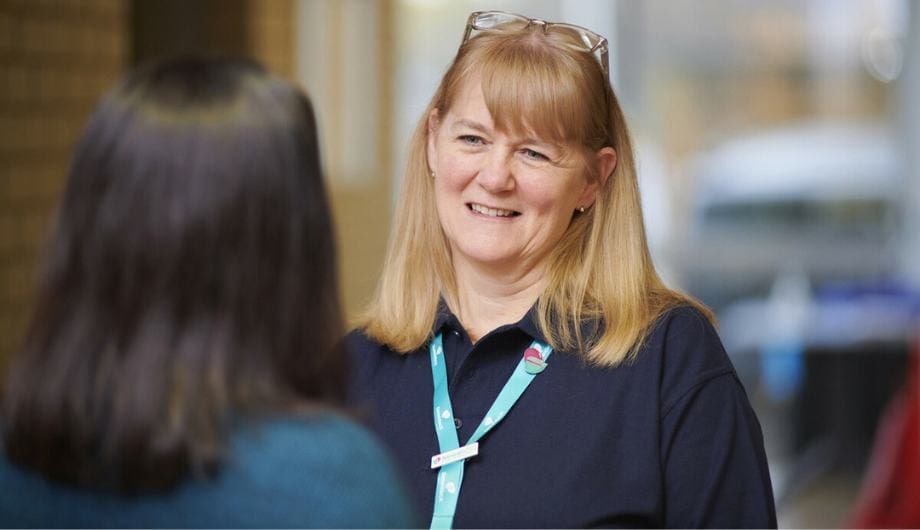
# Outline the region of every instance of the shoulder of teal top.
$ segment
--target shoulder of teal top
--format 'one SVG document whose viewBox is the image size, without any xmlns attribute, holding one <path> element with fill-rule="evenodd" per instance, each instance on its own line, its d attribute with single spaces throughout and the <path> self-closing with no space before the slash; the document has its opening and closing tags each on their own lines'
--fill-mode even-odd
<svg viewBox="0 0 920 530">
<path fill-rule="evenodd" d="M 287 489 L 299 496 L 299 511 L 310 518 L 311 526 L 360 527 L 408 527 L 418 524 L 402 482 L 391 459 L 373 434 L 353 421 L 339 414 L 323 412 L 316 415 L 264 422 L 245 426 L 233 439 L 232 458 L 254 463 L 250 471 L 258 481 L 272 486 L 275 491 Z M 324 521 L 316 519 L 319 513 L 326 513 L 330 519 Z"/>
</svg>

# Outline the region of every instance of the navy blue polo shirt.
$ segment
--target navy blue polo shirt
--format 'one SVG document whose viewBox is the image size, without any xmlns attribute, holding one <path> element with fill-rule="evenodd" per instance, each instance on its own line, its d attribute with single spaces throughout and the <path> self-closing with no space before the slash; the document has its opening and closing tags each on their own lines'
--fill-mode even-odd
<svg viewBox="0 0 920 530">
<path fill-rule="evenodd" d="M 467 461 L 454 524 L 454 528 L 576 527 L 776 527 L 776 516 L 760 426 L 715 330 L 701 313 L 689 306 L 668 311 L 656 323 L 635 362 L 608 369 L 590 366 L 572 352 L 556 351 L 502 422 L 480 440 L 480 454 Z M 365 414 L 367 425 L 380 436 L 400 465 L 418 509 L 425 521 L 431 520 L 437 471 L 430 469 L 431 457 L 440 452 L 433 422 L 433 384 L 427 346 L 402 356 L 354 331 L 347 337 L 352 360 L 351 403 Z M 451 399 L 461 446 L 470 438 L 533 339 L 546 342 L 535 323 L 533 310 L 517 323 L 498 327 L 473 345 L 456 317 L 443 308 L 437 317 L 434 333 L 442 333 Z"/>
</svg>

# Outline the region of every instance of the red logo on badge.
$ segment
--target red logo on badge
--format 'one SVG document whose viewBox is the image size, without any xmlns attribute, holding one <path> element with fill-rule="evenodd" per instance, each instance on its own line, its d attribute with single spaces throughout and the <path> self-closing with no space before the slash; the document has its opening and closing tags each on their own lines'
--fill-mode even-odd
<svg viewBox="0 0 920 530">
<path fill-rule="evenodd" d="M 536 349 L 531 347 L 526 350 L 524 354 L 525 371 L 530 374 L 537 374 L 543 371 L 546 367 L 546 363 L 542 357 L 541 353 Z"/>
</svg>

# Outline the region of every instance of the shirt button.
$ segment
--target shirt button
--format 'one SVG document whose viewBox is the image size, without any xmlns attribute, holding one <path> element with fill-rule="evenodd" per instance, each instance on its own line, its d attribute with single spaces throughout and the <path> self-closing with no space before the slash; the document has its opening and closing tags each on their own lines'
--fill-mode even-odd
<svg viewBox="0 0 920 530">
<path fill-rule="evenodd" d="M 459 430 L 462 426 L 462 420 L 461 420 L 458 418 L 454 418 L 454 422 L 456 429 L 458 429 Z"/>
</svg>

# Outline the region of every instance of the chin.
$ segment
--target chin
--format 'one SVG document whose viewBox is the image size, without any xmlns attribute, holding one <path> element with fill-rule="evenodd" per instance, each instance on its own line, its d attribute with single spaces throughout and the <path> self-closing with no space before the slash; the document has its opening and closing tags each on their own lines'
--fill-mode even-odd
<svg viewBox="0 0 920 530">
<path fill-rule="evenodd" d="M 486 251 L 482 250 L 469 252 L 460 252 L 460 254 L 468 262 L 481 266 L 492 268 L 509 266 L 520 262 L 520 257 L 516 254 L 508 253 L 506 248 L 499 251 Z"/>
</svg>

